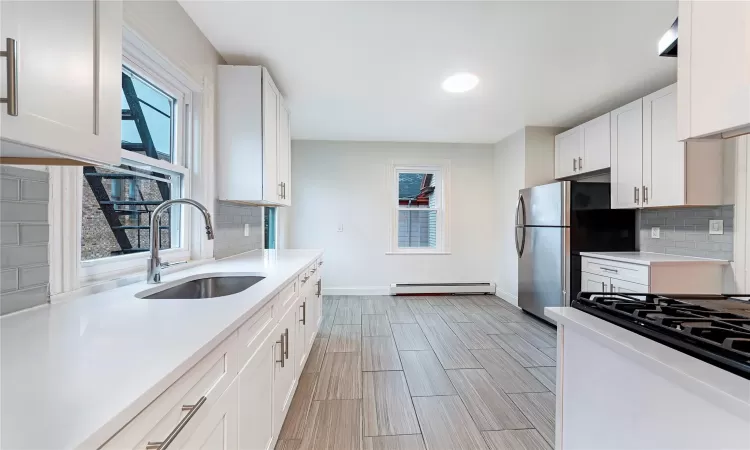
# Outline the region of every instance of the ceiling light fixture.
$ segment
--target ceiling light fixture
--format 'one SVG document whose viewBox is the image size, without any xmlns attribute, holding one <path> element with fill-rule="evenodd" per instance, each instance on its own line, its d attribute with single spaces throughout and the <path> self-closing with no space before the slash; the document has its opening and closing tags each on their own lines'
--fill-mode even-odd
<svg viewBox="0 0 750 450">
<path fill-rule="evenodd" d="M 442 84 L 442 87 L 445 91 L 453 93 L 461 93 L 466 92 L 476 87 L 479 82 L 479 78 L 476 75 L 466 72 L 457 73 L 445 79 Z"/>
</svg>

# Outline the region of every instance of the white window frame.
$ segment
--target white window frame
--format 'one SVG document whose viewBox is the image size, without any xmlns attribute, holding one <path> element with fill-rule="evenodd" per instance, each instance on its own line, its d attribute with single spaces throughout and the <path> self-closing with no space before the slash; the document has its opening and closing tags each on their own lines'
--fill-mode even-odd
<svg viewBox="0 0 750 450">
<path fill-rule="evenodd" d="M 202 126 L 213 126 L 210 115 L 213 104 L 213 87 L 204 79 L 202 84 L 194 81 L 129 28 L 123 28 L 123 64 L 177 100 L 174 109 L 176 121 L 174 133 L 173 164 L 122 149 L 122 159 L 133 162 L 135 166 L 146 166 L 178 173 L 182 176 L 181 192 L 173 192 L 172 198 L 186 197 L 196 199 L 213 212 L 213 159 L 212 132 L 201 133 Z M 83 174 L 80 167 L 49 168 L 52 197 L 50 203 L 50 227 L 60 231 L 52 234 L 50 245 L 51 275 L 51 295 L 60 295 L 94 283 L 126 277 L 141 272 L 145 275 L 147 252 L 115 256 L 86 261 L 81 261 L 81 219 Z M 163 262 L 172 262 L 213 258 L 213 245 L 202 242 L 205 235 L 194 211 L 183 205 L 179 215 L 172 215 L 174 222 L 180 221 L 178 247 L 159 251 Z M 202 123 L 202 118 L 207 118 L 207 124 Z M 70 204 L 78 206 L 70 209 Z"/>
<path fill-rule="evenodd" d="M 387 254 L 392 255 L 443 255 L 450 254 L 449 213 L 448 207 L 449 203 L 450 163 L 447 161 L 415 162 L 392 161 L 389 169 L 388 184 L 390 188 L 388 206 L 390 210 L 389 243 Z M 432 210 L 436 211 L 436 244 L 435 248 L 423 247 L 399 247 L 398 240 L 398 220 L 400 211 L 417 211 L 415 210 L 427 211 Z M 399 206 L 399 173 L 428 173 L 433 174 L 436 183 L 436 208 L 407 208 Z"/>
</svg>

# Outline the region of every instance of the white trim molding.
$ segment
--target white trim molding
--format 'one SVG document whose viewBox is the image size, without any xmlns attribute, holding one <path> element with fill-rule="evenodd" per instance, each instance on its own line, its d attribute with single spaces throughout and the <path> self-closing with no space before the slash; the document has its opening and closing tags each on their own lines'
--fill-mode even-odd
<svg viewBox="0 0 750 450">
<path fill-rule="evenodd" d="M 417 254 L 423 255 L 434 254 L 439 254 L 443 255 L 450 254 L 450 160 L 394 160 L 389 164 L 386 182 L 389 190 L 388 194 L 390 215 L 389 232 L 389 240 L 386 255 Z M 399 247 L 398 239 L 399 215 L 400 211 L 436 211 L 436 244 L 435 248 L 427 247 Z M 423 173 L 432 174 L 437 182 L 434 196 L 435 204 L 425 208 L 400 208 L 399 203 L 399 173 Z"/>
<path fill-rule="evenodd" d="M 322 295 L 326 296 L 330 295 L 335 296 L 358 296 L 371 295 L 386 296 L 390 295 L 390 286 L 371 286 L 367 287 L 347 287 L 349 288 L 334 287 L 322 288 Z"/>
</svg>

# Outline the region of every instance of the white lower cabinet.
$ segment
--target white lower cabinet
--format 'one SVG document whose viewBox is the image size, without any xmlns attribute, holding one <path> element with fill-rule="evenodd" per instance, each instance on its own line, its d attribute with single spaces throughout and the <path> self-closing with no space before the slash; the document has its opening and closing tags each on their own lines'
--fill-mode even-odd
<svg viewBox="0 0 750 450">
<path fill-rule="evenodd" d="M 136 449 L 141 450 L 155 450 L 160 448 L 220 450 L 270 450 L 276 442 L 295 392 L 298 381 L 318 327 L 321 311 L 319 278 L 317 261 L 305 270 L 300 278 L 296 278 L 281 289 L 278 295 L 255 313 L 216 348 L 183 375 L 155 400 L 128 422 L 126 426 L 99 448 L 106 450 Z M 303 287 L 298 283 L 305 276 L 309 277 Z"/>
<path fill-rule="evenodd" d="M 194 431 L 182 448 L 193 450 L 238 450 L 238 382 L 236 378 L 211 409 L 205 418 L 199 423 Z"/>
<path fill-rule="evenodd" d="M 302 289 L 297 308 L 297 316 L 295 334 L 295 349 L 306 349 L 308 331 L 313 325 L 308 323 L 310 311 L 313 306 L 313 302 L 309 301 L 309 294 L 307 289 Z M 296 372 L 298 376 L 302 373 L 307 357 L 307 352 L 300 350 L 295 355 Z"/>
<path fill-rule="evenodd" d="M 633 263 L 603 259 L 586 256 L 582 258 L 581 288 L 582 292 L 631 293 L 701 294 L 718 294 L 722 292 L 723 272 L 724 263 L 715 260 L 673 256 L 674 259 L 651 264 Z"/>
<path fill-rule="evenodd" d="M 617 293 L 643 293 L 650 292 L 649 286 L 618 279 L 612 278 L 610 282 L 610 292 Z"/>
<path fill-rule="evenodd" d="M 274 395 L 274 378 L 276 361 L 281 354 L 281 344 L 276 343 L 277 333 L 272 332 L 243 368 L 238 377 L 239 390 L 238 395 L 239 399 L 238 412 L 240 426 L 238 432 L 239 449 L 265 450 L 270 449 L 274 439 L 273 409 Z"/>
<path fill-rule="evenodd" d="M 293 306 L 282 316 L 276 329 L 275 335 L 277 340 L 274 353 L 275 361 L 274 368 L 273 391 L 273 420 L 274 436 L 279 434 L 287 411 L 292 399 L 296 385 L 296 371 L 295 356 L 297 308 Z"/>
<path fill-rule="evenodd" d="M 593 274 L 582 272 L 581 288 L 583 292 L 609 292 L 610 277 Z"/>
</svg>

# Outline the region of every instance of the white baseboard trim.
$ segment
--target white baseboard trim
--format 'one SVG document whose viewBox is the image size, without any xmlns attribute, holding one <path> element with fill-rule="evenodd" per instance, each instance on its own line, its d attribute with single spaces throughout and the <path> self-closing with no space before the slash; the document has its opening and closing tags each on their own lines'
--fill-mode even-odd
<svg viewBox="0 0 750 450">
<path fill-rule="evenodd" d="M 374 286 L 370 287 L 340 287 L 322 288 L 322 295 L 350 295 L 354 296 L 361 295 L 390 295 L 390 290 L 389 286 Z"/>
<path fill-rule="evenodd" d="M 518 306 L 518 300 L 517 296 L 511 294 L 504 291 L 500 289 L 496 286 L 495 295 L 515 306 Z"/>
</svg>

